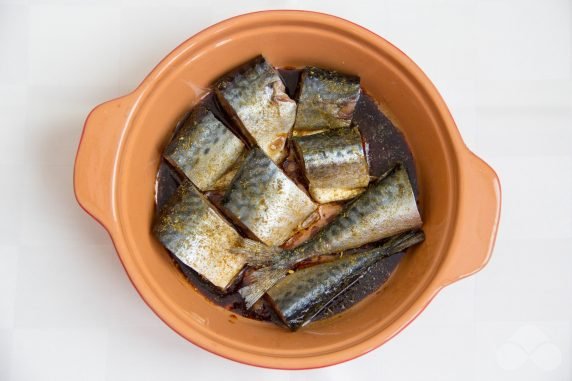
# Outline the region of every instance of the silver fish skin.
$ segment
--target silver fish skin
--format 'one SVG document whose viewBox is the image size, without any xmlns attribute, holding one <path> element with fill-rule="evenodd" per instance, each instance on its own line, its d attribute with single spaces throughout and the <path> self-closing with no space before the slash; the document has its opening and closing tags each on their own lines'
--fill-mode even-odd
<svg viewBox="0 0 572 381">
<path fill-rule="evenodd" d="M 326 129 L 344 128 L 350 126 L 354 111 L 361 92 L 359 76 L 348 75 L 335 71 L 312 67 L 308 67 L 303 70 L 300 81 L 300 89 L 298 99 L 298 107 L 294 130 L 295 135 L 315 132 Z"/>
<path fill-rule="evenodd" d="M 400 234 L 387 241 L 383 246 L 364 252 L 346 256 L 330 262 L 309 267 L 296 271 L 279 282 L 267 292 L 268 298 L 281 319 L 290 330 L 296 330 L 311 321 L 318 313 L 329 305 L 335 298 L 346 290 L 365 274 L 368 268 L 376 262 L 406 249 L 425 240 L 422 231 L 415 231 Z"/>
<path fill-rule="evenodd" d="M 194 108 L 186 122 L 176 134 L 165 150 L 164 157 L 181 172 L 185 174 L 201 192 L 217 188 L 217 182 L 237 161 L 245 150 L 245 144 L 237 137 L 208 110 L 202 103 Z"/>
<path fill-rule="evenodd" d="M 251 266 L 265 266 L 255 272 L 255 282 L 239 290 L 246 302 L 247 306 L 251 306 L 257 300 L 284 275 L 284 271 L 293 267 L 299 262 L 314 256 L 332 254 L 359 247 L 367 243 L 374 242 L 408 230 L 421 228 L 422 222 L 408 175 L 403 165 L 399 165 L 385 177 L 372 185 L 362 194 L 350 203 L 331 223 L 327 225 L 308 241 L 291 250 L 283 250 L 277 247 L 265 248 L 244 246 L 236 251 L 257 259 L 248 261 Z"/>
<path fill-rule="evenodd" d="M 309 191 L 314 200 L 320 203 L 325 203 L 349 199 L 361 193 L 370 182 L 369 170 L 359 130 L 355 127 L 329 130 L 317 134 L 295 137 L 293 140 L 298 156 L 303 163 L 304 173 L 309 184 Z"/>
<path fill-rule="evenodd" d="M 215 92 L 220 103 L 233 119 L 242 132 L 249 140 L 251 144 L 259 146 L 274 162 L 279 163 L 286 155 L 285 144 L 295 120 L 297 106 L 294 100 L 290 99 L 286 93 L 284 84 L 277 70 L 270 65 L 261 55 L 236 69 L 217 82 L 215 86 Z"/>
<path fill-rule="evenodd" d="M 239 247 L 246 241 L 236 231 L 195 187 L 190 181 L 185 180 L 161 210 L 153 225 L 153 232 L 156 238 L 172 253 L 184 263 L 192 268 L 217 287 L 224 290 L 230 285 L 246 263 L 247 258 L 230 250 Z M 253 241 L 252 246 L 257 245 Z"/>
<path fill-rule="evenodd" d="M 285 242 L 302 223 L 317 207 L 310 197 L 295 184 L 291 179 L 287 177 L 277 165 L 259 149 L 255 148 L 251 150 L 226 192 L 222 202 L 223 207 L 243 225 L 249 229 L 255 236 L 267 245 L 276 246 Z"/>
</svg>

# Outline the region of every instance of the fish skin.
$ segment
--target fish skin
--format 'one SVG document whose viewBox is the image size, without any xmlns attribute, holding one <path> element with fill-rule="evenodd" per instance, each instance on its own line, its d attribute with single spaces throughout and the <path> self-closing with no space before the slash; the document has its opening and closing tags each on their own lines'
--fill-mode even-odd
<svg viewBox="0 0 572 381">
<path fill-rule="evenodd" d="M 258 270 L 257 281 L 250 285 L 244 287 L 239 291 L 245 299 L 247 306 L 251 306 L 258 299 L 283 276 L 285 270 L 292 268 L 297 263 L 313 256 L 331 254 L 359 247 L 365 244 L 383 239 L 405 231 L 421 227 L 422 222 L 407 172 L 402 165 L 398 165 L 395 169 L 382 179 L 368 187 L 364 193 L 348 204 L 345 208 L 331 223 L 327 225 L 308 241 L 292 250 L 284 250 L 274 247 L 255 252 L 257 260 L 250 259 L 249 264 L 253 266 L 261 265 L 265 266 Z M 236 252 L 244 252 L 245 256 L 251 248 L 239 248 Z M 253 252 L 250 257 L 255 257 Z"/>
<path fill-rule="evenodd" d="M 296 119 L 294 126 L 294 136 L 300 133 L 315 132 L 326 129 L 344 128 L 350 126 L 354 110 L 361 93 L 360 80 L 358 76 L 342 74 L 336 71 L 312 67 L 308 67 L 303 70 L 300 81 L 300 89 L 298 99 L 298 107 Z"/>
<path fill-rule="evenodd" d="M 185 174 L 201 191 L 215 189 L 217 182 L 237 161 L 245 150 L 245 144 L 237 137 L 202 104 L 198 104 L 193 110 L 190 116 L 165 149 L 164 157 L 181 172 Z"/>
<path fill-rule="evenodd" d="M 277 70 L 268 63 L 262 56 L 258 56 L 225 76 L 215 84 L 215 92 L 220 103 L 227 112 L 233 119 L 242 132 L 249 140 L 252 145 L 258 145 L 274 162 L 279 163 L 286 155 L 285 144 L 295 120 L 297 106 L 295 101 L 289 98 L 285 91 L 285 86 Z"/>
<path fill-rule="evenodd" d="M 273 246 L 280 245 L 289 238 L 296 229 L 317 207 L 310 197 L 285 175 L 279 167 L 259 149 L 251 150 L 226 192 L 222 202 L 223 207 L 227 210 L 265 244 Z"/>
<path fill-rule="evenodd" d="M 303 164 L 305 176 L 309 184 L 309 191 L 313 198 L 320 203 L 325 203 L 349 199 L 361 193 L 370 182 L 369 170 L 359 130 L 355 127 L 334 129 L 311 135 L 294 137 L 293 142 L 299 157 Z"/>
<path fill-rule="evenodd" d="M 164 246 L 184 263 L 195 270 L 214 285 L 223 290 L 230 285 L 246 263 L 247 258 L 231 251 L 231 248 L 240 247 L 244 240 L 228 222 L 217 212 L 206 198 L 195 187 L 190 181 L 186 180 L 179 187 L 175 193 L 160 211 L 153 225 L 153 232 L 155 236 Z"/>
<path fill-rule="evenodd" d="M 424 235 L 420 230 L 401 234 L 387 241 L 380 247 L 364 252 L 342 257 L 333 261 L 298 270 L 287 276 L 268 291 L 267 295 L 277 313 L 289 329 L 296 330 L 306 324 L 333 300 L 347 289 L 366 273 L 367 269 L 376 262 L 391 255 L 401 252 L 407 248 L 424 240 Z"/>
</svg>

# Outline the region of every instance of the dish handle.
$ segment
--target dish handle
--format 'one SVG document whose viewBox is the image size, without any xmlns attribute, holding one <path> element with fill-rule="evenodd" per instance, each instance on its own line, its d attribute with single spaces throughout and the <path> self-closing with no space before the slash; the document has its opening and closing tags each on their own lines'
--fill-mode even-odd
<svg viewBox="0 0 572 381">
<path fill-rule="evenodd" d="M 93 109 L 86 119 L 75 162 L 74 173 L 74 190 L 76 198 L 82 208 L 109 230 L 114 226 L 115 217 L 113 198 L 113 185 L 115 181 L 117 155 L 122 143 L 122 136 L 134 102 L 133 94 L 101 104 Z"/>
<path fill-rule="evenodd" d="M 445 261 L 442 268 L 443 284 L 448 284 L 477 272 L 485 266 L 490 258 L 497 234 L 501 205 L 501 190 L 499 180 L 494 170 L 480 158 L 468 151 L 460 168 L 464 168 L 460 178 L 458 222 L 457 229 L 451 245 L 451 255 Z"/>
</svg>

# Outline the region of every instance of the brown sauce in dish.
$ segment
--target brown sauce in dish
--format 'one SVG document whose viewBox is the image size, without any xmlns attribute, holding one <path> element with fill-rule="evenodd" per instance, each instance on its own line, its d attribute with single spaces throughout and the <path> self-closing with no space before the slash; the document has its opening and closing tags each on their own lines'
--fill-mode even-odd
<svg viewBox="0 0 572 381">
<path fill-rule="evenodd" d="M 418 194 L 418 185 L 413 157 L 403 136 L 390 120 L 380 109 L 376 102 L 363 90 L 356 107 L 352 124 L 358 127 L 361 133 L 371 176 L 378 178 L 400 161 L 407 169 L 416 198 Z M 228 293 L 223 294 L 191 268 L 183 263 L 174 255 L 170 254 L 172 261 L 181 271 L 193 287 L 214 303 L 232 312 L 231 317 L 237 318 L 235 314 L 259 320 L 271 321 L 282 324 L 268 303 L 262 298 L 251 310 L 247 310 L 238 289 L 248 283 L 249 269 L 243 270 L 236 283 L 229 288 Z M 403 257 L 403 253 L 398 253 L 371 266 L 362 277 L 345 292 L 338 296 L 312 320 L 327 318 L 342 312 L 376 291 L 387 281 Z M 158 171 L 156 185 L 156 202 L 158 211 L 175 191 L 182 180 L 181 175 L 163 158 Z M 282 246 L 289 248 L 297 246 L 317 232 L 319 228 L 331 220 L 343 207 L 342 203 L 323 204 L 319 209 L 319 217 L 316 221 L 297 233 Z M 305 178 L 292 152 L 281 165 L 285 173 L 301 186 L 305 186 Z M 286 87 L 286 92 L 291 98 L 295 97 L 301 70 L 291 69 L 279 70 Z M 205 99 L 207 106 L 215 116 L 234 132 L 239 135 L 229 118 L 218 103 L 215 96 L 211 93 Z M 335 259 L 336 255 L 330 255 L 310 259 L 299 264 L 297 268 Z M 207 196 L 212 203 L 220 209 L 221 193 L 208 191 Z M 361 248 L 345 252 L 346 255 L 365 250 L 376 245 L 372 243 Z M 173 134 L 178 130 L 190 113 L 187 113 L 178 124 Z M 244 229 L 238 226 L 237 230 L 245 236 Z"/>
</svg>

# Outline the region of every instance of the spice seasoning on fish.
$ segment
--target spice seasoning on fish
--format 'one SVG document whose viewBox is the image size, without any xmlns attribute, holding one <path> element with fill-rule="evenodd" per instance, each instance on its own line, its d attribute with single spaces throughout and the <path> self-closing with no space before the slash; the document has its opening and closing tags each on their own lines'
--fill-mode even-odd
<svg viewBox="0 0 572 381">
<path fill-rule="evenodd" d="M 296 137 L 293 140 L 299 157 L 303 164 L 305 176 L 309 184 L 309 192 L 314 199 L 320 203 L 325 203 L 353 198 L 364 191 L 370 180 L 369 172 L 360 133 L 357 128 L 339 128 L 312 135 Z"/>
<path fill-rule="evenodd" d="M 296 117 L 296 103 L 286 94 L 284 85 L 277 70 L 270 65 L 261 55 L 229 73 L 216 83 L 215 88 L 216 95 L 223 107 L 230 115 L 245 137 L 249 140 L 252 145 L 258 145 L 274 162 L 279 163 L 286 155 L 285 144 Z"/>
<path fill-rule="evenodd" d="M 273 246 L 280 245 L 290 237 L 293 233 L 318 206 L 273 162 L 259 149 L 253 149 L 248 155 L 238 172 L 232 181 L 223 199 L 222 205 L 227 210 L 265 244 Z"/>
<path fill-rule="evenodd" d="M 237 137 L 223 124 L 203 105 L 201 103 L 193 109 L 192 113 L 165 150 L 164 157 L 190 179 L 196 187 L 203 191 L 220 188 L 217 183 L 234 164 L 238 161 L 245 149 L 244 143 Z"/>
<path fill-rule="evenodd" d="M 361 92 L 359 77 L 340 73 L 336 71 L 312 67 L 306 67 L 301 75 L 298 102 L 298 107 L 294 129 L 294 135 L 316 132 L 327 129 L 341 128 L 350 126 L 354 111 Z"/>
<path fill-rule="evenodd" d="M 186 265 L 192 268 L 214 285 L 223 290 L 229 286 L 244 266 L 248 258 L 244 256 L 231 252 L 231 248 L 237 248 L 249 241 L 240 236 L 236 231 L 213 207 L 210 203 L 195 187 L 191 182 L 187 180 L 181 184 L 175 193 L 163 207 L 154 223 L 153 232 L 159 241 L 171 252 Z M 256 246 L 256 242 L 249 242 L 250 246 Z"/>
</svg>

